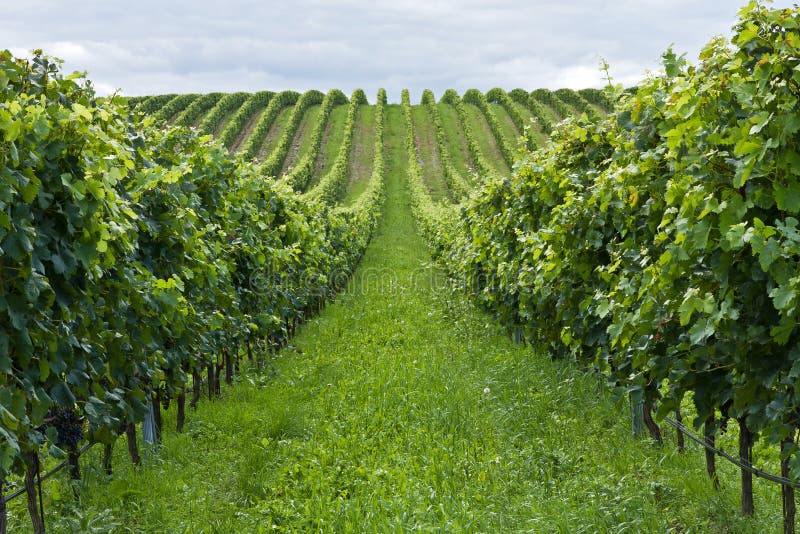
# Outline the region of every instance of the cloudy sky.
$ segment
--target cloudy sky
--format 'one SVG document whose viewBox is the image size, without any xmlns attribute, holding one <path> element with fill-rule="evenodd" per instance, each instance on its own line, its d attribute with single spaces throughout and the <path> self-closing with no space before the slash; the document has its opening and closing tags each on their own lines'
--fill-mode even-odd
<svg viewBox="0 0 800 534">
<path fill-rule="evenodd" d="M 693 60 L 712 35 L 728 35 L 744 0 L 492 0 L 395 0 L 355 1 L 294 0 L 290 2 L 239 0 L 22 0 L 0 0 L 0 46 L 20 55 L 36 47 L 65 60 L 65 69 L 87 70 L 101 94 L 120 88 L 125 95 L 189 92 L 328 89 L 336 87 L 348 92 L 361 86 L 372 100 L 379 87 L 385 87 L 394 101 L 402 88 L 410 88 L 414 99 L 427 87 L 439 96 L 445 89 L 538 88 L 601 86 L 600 59 L 608 60 L 615 81 L 634 84 L 647 69 L 657 68 L 660 55 L 670 44 Z M 790 6 L 792 1 L 778 0 L 773 6 Z"/>
</svg>

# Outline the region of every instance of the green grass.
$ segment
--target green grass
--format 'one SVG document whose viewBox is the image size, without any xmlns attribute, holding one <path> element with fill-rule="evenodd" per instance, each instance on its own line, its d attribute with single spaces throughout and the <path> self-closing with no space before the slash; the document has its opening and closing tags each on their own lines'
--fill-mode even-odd
<svg viewBox="0 0 800 534">
<path fill-rule="evenodd" d="M 307 190 L 311 189 L 318 183 L 320 178 L 329 172 L 333 165 L 337 156 L 339 148 L 343 140 L 348 105 L 338 105 L 332 110 L 329 116 L 323 136 L 322 143 L 317 158 L 314 175 L 307 186 Z"/>
<path fill-rule="evenodd" d="M 565 361 L 553 361 L 542 350 L 512 343 L 434 268 L 415 227 L 410 210 L 401 108 L 393 104 L 386 109 L 387 190 L 382 220 L 361 264 L 343 294 L 302 328 L 292 345 L 268 360 L 265 371 L 250 370 L 233 388 L 223 387 L 223 398 L 190 411 L 184 435 L 167 432 L 161 449 L 136 470 L 130 466 L 121 440 L 115 449 L 115 475 L 109 479 L 100 473 L 95 450 L 83 462 L 86 483 L 77 504 L 62 476 L 46 483 L 46 520 L 51 532 L 105 531 L 192 533 L 263 532 L 601 532 L 780 532 L 780 502 L 776 485 L 756 480 L 756 519 L 744 520 L 738 514 L 737 473 L 729 463 L 719 461 L 723 491 L 714 491 L 704 475 L 703 454 L 693 445 L 683 455 L 675 452 L 669 431 L 663 448 L 631 437 L 626 405 L 614 403 L 600 381 Z M 12 504 L 9 532 L 28 532 L 23 501 Z M 174 426 L 173 409 L 166 414 L 165 426 Z"/>
<path fill-rule="evenodd" d="M 256 157 L 257 160 L 262 161 L 267 159 L 277 145 L 281 137 L 294 110 L 294 106 L 285 106 L 280 112 L 271 126 L 258 151 Z"/>
<path fill-rule="evenodd" d="M 548 105 L 543 102 L 539 101 L 543 112 L 546 117 L 555 125 L 561 121 L 561 117 Z"/>
<path fill-rule="evenodd" d="M 570 110 L 570 116 L 579 117 L 580 113 L 577 107 L 576 107 L 571 104 L 564 102 L 565 106 Z"/>
<path fill-rule="evenodd" d="M 221 134 L 241 107 L 247 100 L 243 100 L 241 104 L 230 111 L 220 122 L 217 126 L 211 134 L 216 138 Z"/>
<path fill-rule="evenodd" d="M 255 109 L 242 126 L 236 137 L 229 148 L 231 153 L 239 153 L 246 144 L 248 139 L 252 134 L 259 121 L 266 111 L 266 106 Z"/>
<path fill-rule="evenodd" d="M 513 146 L 517 146 L 520 133 L 517 129 L 516 126 L 506 110 L 501 104 L 490 103 L 489 106 L 493 111 L 501 127 L 502 132 L 508 141 Z"/>
<path fill-rule="evenodd" d="M 489 163 L 499 174 L 504 175 L 509 174 L 510 170 L 498 146 L 497 142 L 489 125 L 480 109 L 476 106 L 471 104 L 464 104 L 469 125 L 485 158 Z"/>
<path fill-rule="evenodd" d="M 540 126 L 532 122 L 533 116 L 529 108 L 514 101 L 514 106 L 526 120 L 526 124 L 530 125 L 529 133 L 531 132 L 536 143 L 536 146 L 541 147 L 547 143 L 549 139 L 547 135 L 543 133 Z"/>
<path fill-rule="evenodd" d="M 437 104 L 445 135 L 448 149 L 452 161 L 457 170 L 468 179 L 474 176 L 475 172 L 474 166 L 472 162 L 468 144 L 462 128 L 460 124 L 456 110 L 451 104 Z"/>
<path fill-rule="evenodd" d="M 414 135 L 421 164 L 423 181 L 434 200 L 448 200 L 449 192 L 444 176 L 437 145 L 435 126 L 424 105 L 412 106 L 412 116 L 414 127 Z"/>
<path fill-rule="evenodd" d="M 600 106 L 590 102 L 589 104 L 590 108 L 596 112 L 600 117 L 604 117 L 608 115 L 608 111 L 607 111 Z"/>
<path fill-rule="evenodd" d="M 193 95 L 180 95 L 176 96 L 173 100 L 186 96 L 185 100 L 182 106 L 173 110 L 173 112 L 162 118 L 166 124 L 172 124 L 182 112 L 188 108 L 194 101 L 201 97 L 198 93 Z M 165 106 L 171 102 L 164 103 L 166 104 L 152 115 L 155 115 L 161 112 Z"/>
<path fill-rule="evenodd" d="M 375 139 L 375 106 L 360 105 L 356 112 L 356 119 L 349 164 L 349 179 L 348 188 L 343 203 L 350 206 L 363 192 L 366 188 L 372 175 Z"/>
<path fill-rule="evenodd" d="M 285 168 L 300 160 L 308 154 L 312 148 L 311 143 L 311 134 L 320 117 L 321 105 L 313 105 L 306 110 L 294 138 L 292 147 L 285 163 Z M 295 146 L 297 149 L 295 153 Z"/>
</svg>

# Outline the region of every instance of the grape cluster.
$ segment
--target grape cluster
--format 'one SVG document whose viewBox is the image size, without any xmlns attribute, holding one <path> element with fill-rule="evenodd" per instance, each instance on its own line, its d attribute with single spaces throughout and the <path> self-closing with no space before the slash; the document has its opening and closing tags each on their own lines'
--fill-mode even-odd
<svg viewBox="0 0 800 534">
<path fill-rule="evenodd" d="M 54 427 L 57 432 L 57 440 L 56 444 L 60 447 L 73 448 L 77 447 L 77 444 L 84 438 L 83 421 L 73 410 L 65 409 L 53 409 L 48 418 L 48 426 Z"/>
</svg>

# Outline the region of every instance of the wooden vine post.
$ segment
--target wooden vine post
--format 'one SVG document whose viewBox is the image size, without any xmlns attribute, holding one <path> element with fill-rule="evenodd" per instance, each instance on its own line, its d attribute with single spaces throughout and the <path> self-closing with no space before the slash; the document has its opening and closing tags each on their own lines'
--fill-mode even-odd
<svg viewBox="0 0 800 534">
<path fill-rule="evenodd" d="M 720 484 L 716 469 L 716 456 L 714 452 L 708 448 L 705 448 L 706 469 L 709 477 L 710 478 L 715 489 L 720 489 Z M 707 445 L 711 447 L 715 447 L 715 418 L 712 414 L 706 421 L 704 425 L 704 439 Z"/>
<path fill-rule="evenodd" d="M 7 534 L 7 510 L 5 498 L 4 494 L 5 486 L 5 481 L 0 477 L 0 534 Z"/>
<path fill-rule="evenodd" d="M 652 439 L 659 445 L 663 445 L 663 440 L 660 429 L 658 425 L 653 418 L 652 413 L 652 404 L 648 402 L 645 402 L 643 408 L 643 420 Z"/>
<path fill-rule="evenodd" d="M 40 468 L 38 455 L 37 451 L 25 452 L 26 462 L 26 468 L 24 480 L 24 485 L 27 501 L 27 506 L 31 521 L 34 534 L 44 534 L 45 530 L 44 521 L 38 505 L 37 484 L 37 480 Z"/>
<path fill-rule="evenodd" d="M 71 480 L 81 480 L 80 464 L 79 459 L 80 454 L 78 450 L 77 445 L 73 445 L 68 448 L 68 461 L 70 477 Z"/>
<path fill-rule="evenodd" d="M 178 393 L 177 402 L 176 425 L 176 430 L 178 433 L 182 433 L 185 420 L 186 391 L 185 388 L 181 388 L 179 395 Z"/>
<path fill-rule="evenodd" d="M 129 454 L 133 465 L 137 466 L 141 465 L 141 457 L 138 449 L 136 427 L 135 423 L 131 422 L 127 426 L 125 430 Z"/>
<path fill-rule="evenodd" d="M 224 349 L 223 352 L 224 357 L 225 373 L 225 380 L 226 384 L 231 385 L 233 382 L 233 360 L 230 352 L 228 349 Z"/>
<path fill-rule="evenodd" d="M 208 390 L 208 399 L 212 401 L 215 390 L 215 364 L 212 360 L 207 366 Z"/>
<path fill-rule="evenodd" d="M 746 516 L 754 516 L 753 482 L 753 476 L 751 472 L 743 467 L 741 470 L 741 506 L 742 514 Z M 746 424 L 745 417 L 739 419 L 740 432 L 739 439 L 739 455 L 740 461 L 747 466 L 752 466 L 752 456 L 753 436 Z"/>
<path fill-rule="evenodd" d="M 630 399 L 630 404 L 632 424 L 632 432 L 634 437 L 637 438 L 642 436 L 644 432 L 644 401 L 635 401 L 632 395 L 628 398 Z"/>
<path fill-rule="evenodd" d="M 190 407 L 195 410 L 201 395 L 201 381 L 202 383 L 201 371 L 199 367 L 192 368 L 192 398 L 190 402 Z"/>
<path fill-rule="evenodd" d="M 105 444 L 104 447 L 103 457 L 102 464 L 106 475 L 111 476 L 113 473 L 112 463 L 113 445 L 111 444 Z"/>
<path fill-rule="evenodd" d="M 151 400 L 153 409 L 153 413 L 155 432 L 155 439 L 156 443 L 160 443 L 162 431 L 162 411 L 161 413 L 162 402 L 161 389 L 157 388 Z"/>
<path fill-rule="evenodd" d="M 795 490 L 794 486 L 783 484 L 782 489 L 783 534 L 795 534 L 796 501 L 795 500 Z M 790 478 L 789 454 L 794 446 L 794 442 L 793 438 L 794 432 L 791 433 L 793 434 L 781 441 L 782 456 L 781 461 L 781 476 L 785 478 Z"/>
</svg>

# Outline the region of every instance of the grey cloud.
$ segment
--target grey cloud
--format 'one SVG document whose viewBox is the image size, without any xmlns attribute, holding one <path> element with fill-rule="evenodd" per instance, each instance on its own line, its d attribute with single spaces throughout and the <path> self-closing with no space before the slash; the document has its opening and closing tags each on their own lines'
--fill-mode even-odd
<svg viewBox="0 0 800 534">
<path fill-rule="evenodd" d="M 449 86 L 461 91 L 468 88 L 598 86 L 603 82 L 598 67 L 600 58 L 608 59 L 617 80 L 633 84 L 648 69 L 657 68 L 660 54 L 672 43 L 692 59 L 712 35 L 727 33 L 743 0 L 691 1 L 686 0 L 552 1 L 533 0 L 467 1 L 348 1 L 300 0 L 282 3 L 235 0 L 220 3 L 203 0 L 122 2 L 93 0 L 70 2 L 54 0 L 29 0 L 4 7 L 4 41 L 0 45 L 16 52 L 39 47 L 66 60 L 65 68 L 87 70 L 101 92 L 121 88 L 128 94 L 279 89 L 340 88 L 346 92 L 362 86 L 371 98 L 382 85 L 395 100 L 404 86 L 417 97 L 425 87 L 439 95 Z"/>
</svg>

